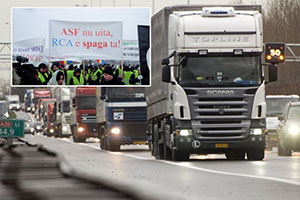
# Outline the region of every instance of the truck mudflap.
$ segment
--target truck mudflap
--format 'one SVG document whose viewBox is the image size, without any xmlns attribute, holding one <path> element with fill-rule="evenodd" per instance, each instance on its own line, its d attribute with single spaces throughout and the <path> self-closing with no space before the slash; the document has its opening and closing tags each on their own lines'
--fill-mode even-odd
<svg viewBox="0 0 300 200">
<path fill-rule="evenodd" d="M 174 139 L 175 144 L 173 145 L 175 146 L 177 150 L 187 152 L 190 154 L 199 154 L 204 153 L 202 154 L 219 153 L 225 153 L 229 150 L 234 149 L 254 149 L 265 148 L 265 136 L 263 135 L 258 136 L 254 135 L 250 135 L 247 139 L 240 141 L 242 140 L 232 141 L 203 141 L 195 139 L 194 138 L 193 136 L 176 136 Z"/>
</svg>

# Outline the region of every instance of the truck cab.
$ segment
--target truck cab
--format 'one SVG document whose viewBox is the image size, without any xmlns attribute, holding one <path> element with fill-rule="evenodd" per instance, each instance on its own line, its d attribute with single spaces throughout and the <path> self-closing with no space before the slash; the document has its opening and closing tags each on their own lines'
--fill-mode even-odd
<svg viewBox="0 0 300 200">
<path fill-rule="evenodd" d="M 149 138 L 147 134 L 147 116 L 145 94 L 145 88 L 137 88 L 124 87 L 122 88 L 97 88 L 97 121 L 99 133 L 100 141 L 100 147 L 105 150 L 116 151 L 120 150 L 120 145 L 139 144 L 148 144 Z"/>
<path fill-rule="evenodd" d="M 96 121 L 96 87 L 78 87 L 76 88 L 72 88 L 71 93 L 72 100 L 70 105 L 71 111 L 71 129 L 73 137 L 73 142 L 85 142 L 87 138 L 94 137 L 98 137 L 98 131 Z"/>
<path fill-rule="evenodd" d="M 20 110 L 21 107 L 20 104 L 19 96 L 17 95 L 6 95 L 5 100 L 6 98 L 7 107 L 8 105 L 9 110 Z"/>
</svg>

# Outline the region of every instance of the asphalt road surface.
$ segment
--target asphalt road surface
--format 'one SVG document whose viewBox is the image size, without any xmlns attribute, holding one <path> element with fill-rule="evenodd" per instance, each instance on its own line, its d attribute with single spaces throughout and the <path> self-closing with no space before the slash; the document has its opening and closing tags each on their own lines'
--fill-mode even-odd
<svg viewBox="0 0 300 200">
<path fill-rule="evenodd" d="M 120 187 L 125 186 L 131 190 L 142 195 L 146 198 L 161 199 L 260 199 L 300 199 L 300 153 L 293 153 L 293 157 L 278 157 L 276 151 L 272 151 L 266 152 L 266 158 L 262 161 L 230 161 L 226 160 L 224 155 L 211 155 L 205 156 L 193 155 L 190 161 L 179 162 L 156 160 L 152 157 L 148 147 L 143 145 L 137 146 L 132 145 L 126 146 L 122 146 L 120 152 L 109 152 L 100 149 L 99 139 L 88 139 L 86 143 L 73 143 L 72 138 L 51 138 L 40 135 L 26 135 L 24 139 L 33 144 L 42 144 L 47 148 L 60 154 L 63 159 L 76 170 L 87 176 L 100 179 L 110 184 L 118 184 Z"/>
</svg>

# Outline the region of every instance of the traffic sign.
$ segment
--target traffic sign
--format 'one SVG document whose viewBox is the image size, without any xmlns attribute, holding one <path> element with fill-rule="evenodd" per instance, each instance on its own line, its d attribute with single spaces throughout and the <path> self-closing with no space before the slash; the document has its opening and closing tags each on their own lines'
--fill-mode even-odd
<svg viewBox="0 0 300 200">
<path fill-rule="evenodd" d="M 285 44 L 283 43 L 266 43 L 265 48 L 265 61 L 268 63 L 284 63 L 285 61 Z"/>
<path fill-rule="evenodd" d="M 24 137 L 24 121 L 22 120 L 12 120 L 0 119 L 0 137 L 10 138 L 17 137 Z"/>
</svg>

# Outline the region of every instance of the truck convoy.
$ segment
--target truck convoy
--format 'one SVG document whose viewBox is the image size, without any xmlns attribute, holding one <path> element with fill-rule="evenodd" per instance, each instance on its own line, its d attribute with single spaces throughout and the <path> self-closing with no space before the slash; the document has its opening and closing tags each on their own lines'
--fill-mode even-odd
<svg viewBox="0 0 300 200">
<path fill-rule="evenodd" d="M 71 88 L 71 95 L 70 95 L 72 99 L 70 107 L 71 111 L 71 118 L 70 122 L 73 139 L 74 142 L 85 142 L 86 138 L 93 137 L 98 137 L 98 133 L 96 121 L 96 87 L 77 87 L 75 88 Z"/>
<path fill-rule="evenodd" d="M 20 100 L 18 95 L 6 95 L 5 98 L 5 100 L 7 104 L 9 110 L 20 110 Z"/>
<path fill-rule="evenodd" d="M 277 127 L 279 123 L 278 117 L 282 115 L 285 107 L 289 102 L 299 102 L 299 100 L 300 100 L 298 95 L 267 95 L 266 98 L 267 107 L 266 120 L 266 129 L 268 134 L 266 138 L 267 150 L 272 150 L 272 148 L 277 146 Z"/>
<path fill-rule="evenodd" d="M 58 88 L 53 88 L 53 96 L 56 100 L 55 104 L 54 105 L 55 125 L 55 136 L 58 137 L 69 136 L 71 135 L 70 122 L 70 89 L 68 88 L 60 88 L 56 87 Z"/>
<path fill-rule="evenodd" d="M 266 106 L 265 99 L 265 81 L 274 81 L 278 78 L 276 68 L 273 64 L 268 67 L 269 80 L 264 80 L 262 70 L 263 36 L 261 6 L 244 6 L 222 7 L 185 6 L 166 7 L 152 17 L 151 23 L 152 51 L 152 86 L 147 89 L 147 111 L 149 128 L 152 139 L 152 155 L 159 159 L 188 160 L 191 154 L 225 153 L 227 159 L 239 160 L 244 159 L 246 154 L 249 160 L 260 160 L 264 159 Z"/>
<path fill-rule="evenodd" d="M 97 110 L 96 121 L 98 126 L 100 141 L 100 145 L 101 149 L 113 151 L 119 151 L 121 145 L 130 144 L 147 144 L 149 140 L 147 133 L 147 115 L 146 111 L 145 88 L 137 88 L 139 87 L 132 88 L 128 87 L 126 88 L 97 88 L 96 95 L 96 112 Z"/>
</svg>

